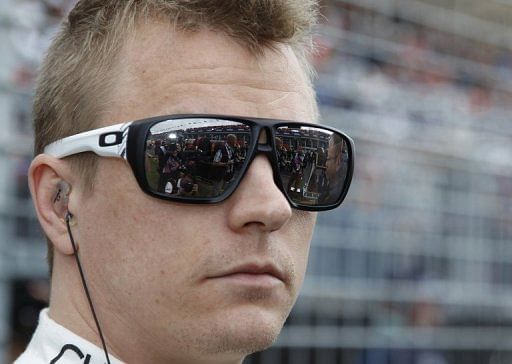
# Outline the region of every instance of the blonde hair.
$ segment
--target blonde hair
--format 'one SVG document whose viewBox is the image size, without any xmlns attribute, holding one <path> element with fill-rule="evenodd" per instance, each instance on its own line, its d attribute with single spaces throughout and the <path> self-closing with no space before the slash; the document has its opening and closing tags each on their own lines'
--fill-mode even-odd
<svg viewBox="0 0 512 364">
<path fill-rule="evenodd" d="M 262 54 L 264 50 L 282 43 L 291 46 L 307 73 L 311 76 L 311 70 L 307 60 L 312 41 L 312 30 L 317 18 L 317 0 L 81 0 L 76 5 L 62 25 L 50 47 L 39 74 L 34 103 L 35 154 L 42 153 L 46 145 L 61 138 L 94 128 L 100 115 L 108 108 L 108 97 L 115 79 L 117 59 L 126 38 L 135 31 L 141 21 L 164 21 L 174 25 L 178 30 L 193 31 L 205 26 L 229 36 L 256 56 Z M 72 171 L 79 175 L 84 191 L 92 191 L 96 167 L 96 157 L 89 152 L 70 157 Z M 49 241 L 48 261 L 52 270 L 53 251 Z"/>
</svg>

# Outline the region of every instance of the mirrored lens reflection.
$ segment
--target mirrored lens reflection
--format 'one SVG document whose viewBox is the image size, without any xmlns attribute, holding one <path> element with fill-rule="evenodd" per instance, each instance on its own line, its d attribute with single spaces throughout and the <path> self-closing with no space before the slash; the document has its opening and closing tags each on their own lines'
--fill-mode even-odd
<svg viewBox="0 0 512 364">
<path fill-rule="evenodd" d="M 346 181 L 350 156 L 348 146 L 342 135 L 323 129 L 311 127 L 302 127 L 298 128 L 288 127 L 279 127 L 276 132 L 276 150 L 279 169 L 283 185 L 289 197 L 296 203 L 314 206 L 335 204 L 342 194 Z"/>
<path fill-rule="evenodd" d="M 150 130 L 146 142 L 146 157 L 145 164 L 147 180 L 152 191 L 173 196 L 208 198 L 218 197 L 236 180 L 244 164 L 250 142 L 250 127 L 244 124 L 227 120 L 196 118 L 166 120 L 154 125 Z"/>
</svg>

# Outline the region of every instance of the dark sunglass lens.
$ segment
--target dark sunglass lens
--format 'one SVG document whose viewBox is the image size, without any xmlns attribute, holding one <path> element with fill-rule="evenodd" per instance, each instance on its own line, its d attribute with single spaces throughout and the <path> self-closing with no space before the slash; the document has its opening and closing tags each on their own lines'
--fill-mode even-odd
<svg viewBox="0 0 512 364">
<path fill-rule="evenodd" d="M 341 134 L 321 128 L 309 127 L 282 126 L 277 128 L 276 135 L 276 151 L 281 180 L 284 189 L 291 200 L 300 205 L 318 206 L 329 206 L 338 202 L 345 188 L 349 164 L 349 147 L 347 142 Z"/>
<path fill-rule="evenodd" d="M 157 123 L 150 129 L 146 142 L 146 152 L 145 167 L 148 184 L 152 192 L 180 198 L 212 199 L 221 196 L 238 177 L 244 164 L 251 136 L 249 126 L 242 123 L 227 120 L 208 118 L 184 118 L 186 119 L 167 120 Z"/>
</svg>

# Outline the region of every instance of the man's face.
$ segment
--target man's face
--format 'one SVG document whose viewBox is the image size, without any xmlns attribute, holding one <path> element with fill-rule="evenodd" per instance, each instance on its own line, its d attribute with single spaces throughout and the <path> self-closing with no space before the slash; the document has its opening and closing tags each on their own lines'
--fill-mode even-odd
<svg viewBox="0 0 512 364">
<path fill-rule="evenodd" d="M 270 345 L 278 334 L 296 298 L 304 277 L 315 214 L 292 210 L 285 198 L 274 184 L 270 162 L 261 155 L 256 157 L 239 187 L 227 201 L 216 205 L 188 205 L 159 200 L 144 194 L 140 189 L 127 163 L 119 159 L 100 158 L 93 195 L 81 197 L 80 206 L 69 206 L 79 223 L 75 228 L 83 261 L 108 341 L 114 354 L 140 350 L 151 356 L 150 362 L 172 358 L 179 360 L 191 355 L 200 358 L 235 359 Z M 228 38 L 206 30 L 191 34 L 173 32 L 165 25 L 145 25 L 126 45 L 121 54 L 111 108 L 101 122 L 106 125 L 152 116 L 179 113 L 210 113 L 314 121 L 314 101 L 298 62 L 290 49 L 283 47 L 276 51 L 268 51 L 258 60 Z"/>
</svg>

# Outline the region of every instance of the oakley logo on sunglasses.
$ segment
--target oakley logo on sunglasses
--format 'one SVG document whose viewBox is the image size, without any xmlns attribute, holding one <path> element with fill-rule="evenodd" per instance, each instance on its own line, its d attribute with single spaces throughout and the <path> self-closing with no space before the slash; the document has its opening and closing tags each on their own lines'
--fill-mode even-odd
<svg viewBox="0 0 512 364">
<path fill-rule="evenodd" d="M 102 147 L 106 147 L 120 144 L 122 142 L 123 138 L 123 133 L 121 132 L 111 132 L 100 135 L 99 140 L 99 146 Z"/>
<path fill-rule="evenodd" d="M 255 156 L 260 153 L 266 155 L 272 166 L 274 182 L 294 208 L 313 211 L 328 210 L 336 207 L 342 202 L 348 191 L 352 177 L 354 165 L 354 145 L 350 138 L 338 130 L 317 124 L 282 120 L 214 115 L 171 115 L 146 119 L 105 127 L 64 138 L 47 146 L 44 152 L 59 158 L 82 152 L 93 152 L 100 156 L 124 158 L 128 161 L 142 190 L 156 198 L 185 203 L 215 203 L 223 201 L 231 195 L 240 183 Z M 259 137 L 262 132 L 268 137 L 266 143 L 258 143 Z"/>
<path fill-rule="evenodd" d="M 124 158 L 126 153 L 126 140 L 128 128 L 128 124 L 127 126 L 123 127 L 122 131 L 118 131 L 108 132 L 100 135 L 99 140 L 99 147 L 109 147 L 119 145 L 118 151 L 118 155 Z"/>
</svg>

